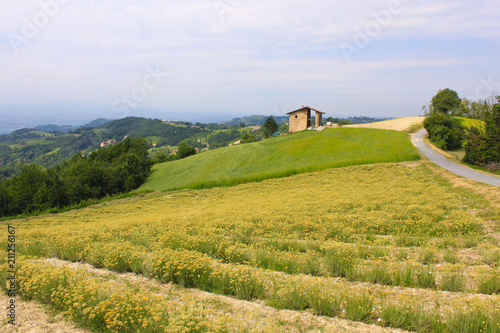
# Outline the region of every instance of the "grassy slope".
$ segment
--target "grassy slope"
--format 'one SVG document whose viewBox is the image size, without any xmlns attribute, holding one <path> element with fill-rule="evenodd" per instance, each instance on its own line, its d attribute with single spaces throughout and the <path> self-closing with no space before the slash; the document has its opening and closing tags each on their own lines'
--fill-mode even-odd
<svg viewBox="0 0 500 333">
<path fill-rule="evenodd" d="M 475 119 L 464 118 L 458 117 L 454 117 L 457 119 L 461 122 L 462 125 L 468 128 L 475 127 L 480 129 L 484 129 L 485 124 L 484 121 Z"/>
<path fill-rule="evenodd" d="M 411 145 L 404 132 L 371 129 L 353 128 L 339 128 L 315 132 L 303 132 L 251 144 L 240 145 L 211 151 L 182 160 L 158 165 L 154 167 L 152 175 L 148 180 L 139 190 L 152 190 L 163 191 L 188 187 L 199 188 L 217 185 L 230 185 L 247 182 L 287 176 L 304 172 L 354 165 L 414 160 L 419 158 L 418 151 Z"/>
</svg>

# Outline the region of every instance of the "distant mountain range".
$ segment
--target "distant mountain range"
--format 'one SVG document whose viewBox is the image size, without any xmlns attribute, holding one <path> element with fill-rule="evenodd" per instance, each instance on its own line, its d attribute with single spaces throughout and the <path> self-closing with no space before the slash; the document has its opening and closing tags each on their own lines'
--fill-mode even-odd
<svg viewBox="0 0 500 333">
<path fill-rule="evenodd" d="M 59 133 L 66 134 L 80 128 L 91 128 L 98 127 L 114 120 L 100 118 L 80 126 L 70 125 L 58 125 L 52 124 L 40 125 L 32 127 L 27 126 L 23 128 L 32 128 L 41 131 L 53 133 L 57 132 Z M 240 117 L 220 122 L 220 124 L 228 126 L 237 126 L 243 123 L 247 126 L 253 125 L 262 126 L 269 116 L 261 115 L 252 115 L 250 116 Z M 335 116 L 335 118 L 348 120 L 353 124 L 359 124 L 392 119 L 388 117 L 380 118 L 375 118 L 362 116 L 352 117 Z M 288 121 L 288 116 L 273 116 L 275 120 L 278 124 L 287 123 Z M 0 128 L 0 134 L 13 132 L 4 127 L 4 129 Z"/>
<path fill-rule="evenodd" d="M 55 132 L 66 134 L 79 128 L 91 128 L 100 126 L 105 124 L 111 121 L 112 120 L 101 118 L 100 118 L 80 126 L 62 125 L 63 126 L 51 124 L 38 126 L 34 127 L 34 129 L 41 131 L 54 133 Z"/>
<path fill-rule="evenodd" d="M 78 153 L 87 154 L 101 147 L 124 140 L 127 137 L 143 137 L 149 142 L 152 154 L 159 152 L 170 152 L 182 141 L 200 150 L 223 147 L 233 143 L 255 129 L 247 126 L 254 125 L 261 126 L 269 116 L 261 115 L 254 115 L 211 124 L 184 122 L 168 122 L 164 120 L 138 117 L 130 117 L 114 120 L 100 118 L 80 126 L 65 125 L 65 126 L 51 124 L 16 130 L 8 134 L 0 135 L 0 181 L 20 172 L 24 164 L 35 163 L 48 168 L 64 162 Z M 364 117 L 349 117 L 349 122 L 356 124 L 378 121 L 383 119 Z M 278 124 L 288 122 L 288 116 L 273 116 Z"/>
<path fill-rule="evenodd" d="M 222 124 L 230 126 L 237 126 L 241 123 L 243 123 L 247 126 L 251 125 L 255 125 L 262 126 L 266 120 L 270 116 L 257 115 L 253 115 L 240 118 L 235 118 L 231 120 L 227 121 L 223 121 Z M 362 116 L 352 117 L 346 117 L 338 116 L 333 118 L 344 120 L 349 120 L 353 124 L 360 124 L 381 121 L 385 120 L 392 119 L 387 117 L 383 118 L 375 118 Z M 275 120 L 278 124 L 288 123 L 289 117 L 287 116 L 273 116 Z"/>
<path fill-rule="evenodd" d="M 240 118 L 235 118 L 231 120 L 227 121 L 223 121 L 222 124 L 229 126 L 237 126 L 243 123 L 247 126 L 253 125 L 262 126 L 265 122 L 268 117 L 269 119 L 269 116 L 259 115 L 250 115 L 252 116 L 248 116 Z M 289 118 L 288 116 L 273 116 L 275 120 L 278 124 L 287 123 Z"/>
<path fill-rule="evenodd" d="M 53 124 L 15 130 L 7 134 L 0 135 L 0 181 L 19 173 L 24 165 L 33 163 L 49 168 L 68 160 L 78 153 L 87 154 L 101 147 L 122 141 L 128 137 L 144 137 L 149 143 L 152 156 L 158 152 L 171 152 L 182 140 L 199 150 L 212 149 L 225 146 L 236 141 L 246 133 L 251 133 L 252 128 L 233 127 L 214 123 L 209 124 L 182 122 L 169 122 L 158 119 L 153 119 L 138 117 L 128 117 L 116 120 L 98 119 L 81 126 L 62 126 Z"/>
</svg>

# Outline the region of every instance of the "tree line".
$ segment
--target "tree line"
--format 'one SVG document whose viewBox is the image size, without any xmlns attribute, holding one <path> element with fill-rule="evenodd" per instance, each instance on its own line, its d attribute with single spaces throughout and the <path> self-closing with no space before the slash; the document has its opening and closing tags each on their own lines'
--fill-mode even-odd
<svg viewBox="0 0 500 333">
<path fill-rule="evenodd" d="M 447 150 L 452 150 L 465 146 L 465 155 L 462 161 L 467 163 L 482 166 L 490 166 L 494 169 L 500 162 L 500 97 L 487 101 L 481 100 L 476 102 L 465 99 L 460 99 L 456 91 L 447 88 L 440 91 L 432 98 L 424 125 L 428 132 L 430 140 L 438 147 Z M 478 125 L 465 126 L 455 117 L 460 117 L 479 120 Z"/>
<path fill-rule="evenodd" d="M 80 153 L 76 154 L 69 160 L 55 167 L 47 169 L 35 164 L 24 165 L 20 174 L 0 184 L 0 216 L 3 217 L 61 208 L 77 204 L 90 199 L 99 199 L 104 197 L 127 192 L 137 188 L 144 183 L 148 176 L 153 162 L 148 157 L 148 142 L 142 138 L 127 138 L 122 142 L 96 151 L 86 156 Z"/>
</svg>

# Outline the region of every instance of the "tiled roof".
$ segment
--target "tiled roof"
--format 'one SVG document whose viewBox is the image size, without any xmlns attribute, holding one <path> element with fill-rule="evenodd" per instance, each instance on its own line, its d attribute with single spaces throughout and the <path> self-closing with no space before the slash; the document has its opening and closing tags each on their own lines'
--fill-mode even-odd
<svg viewBox="0 0 500 333">
<path fill-rule="evenodd" d="M 312 108 L 308 106 L 307 107 L 303 107 L 297 110 L 287 113 L 287 115 L 300 111 L 307 109 L 323 114 L 325 114 L 325 112 L 320 111 L 316 109 Z"/>
</svg>

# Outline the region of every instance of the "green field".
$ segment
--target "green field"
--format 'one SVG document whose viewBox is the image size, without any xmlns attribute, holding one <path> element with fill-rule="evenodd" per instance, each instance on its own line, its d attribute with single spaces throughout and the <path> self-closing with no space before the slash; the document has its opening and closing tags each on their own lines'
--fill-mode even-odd
<svg viewBox="0 0 500 333">
<path fill-rule="evenodd" d="M 53 134 L 43 131 L 34 130 L 34 131 L 29 132 L 32 133 L 47 137 L 51 136 Z"/>
<path fill-rule="evenodd" d="M 49 145 L 54 143 L 54 140 L 48 140 L 44 138 L 45 139 L 31 140 L 27 141 L 26 143 L 29 145 Z"/>
<path fill-rule="evenodd" d="M 238 128 L 237 131 L 243 134 L 244 133 L 250 133 L 253 129 L 250 127 L 246 127 L 242 128 Z M 215 130 L 209 135 L 211 136 L 215 135 L 221 132 L 225 132 L 227 133 L 232 131 L 232 129 L 223 129 L 219 130 Z"/>
<path fill-rule="evenodd" d="M 158 136 L 149 136 L 144 138 L 154 144 L 157 144 L 162 138 Z"/>
<path fill-rule="evenodd" d="M 144 193 L 64 213 L 10 220 L 0 244 L 5 249 L 15 242 L 16 293 L 25 301 L 38 302 L 70 322 L 95 332 L 271 332 L 403 332 L 391 329 L 421 332 L 500 332 L 500 306 L 500 201 L 497 188 L 456 177 L 429 161 L 403 162 L 418 159 L 419 155 L 403 132 L 361 128 L 338 128 L 317 132 L 303 132 L 255 143 L 223 148 L 156 166 L 148 182 L 141 189 L 165 190 L 176 188 L 231 184 L 297 174 L 286 178 L 272 179 L 229 187 L 175 191 L 168 193 Z M 5 255 L 0 260 L 0 275 L 5 276 L 12 270 Z M 8 282 L 1 289 L 5 294 L 12 285 Z M 328 169 L 312 173 L 304 171 Z"/>
<path fill-rule="evenodd" d="M 460 332 L 465 333 L 500 332 L 500 271 L 499 222 L 500 202 L 497 189 L 486 185 L 471 185 L 426 161 L 417 161 L 344 167 L 228 187 L 139 195 L 61 214 L 54 214 L 10 221 L 4 232 L 15 237 L 2 237 L 0 244 L 5 250 L 15 240 L 16 293 L 25 300 L 40 302 L 54 313 L 93 332 L 127 333 L 131 332 L 251 332 L 276 333 L 323 332 Z M 8 256 L 1 256 L 0 276 L 9 276 Z M 401 329 L 406 331 L 382 330 L 380 326 Z M 289 322 L 279 316 L 285 308 Z M 9 281 L 1 288 L 6 294 Z"/>
<path fill-rule="evenodd" d="M 464 127 L 468 128 L 475 127 L 480 129 L 484 129 L 485 125 L 484 121 L 475 119 L 471 119 L 467 118 L 456 117 L 456 119 L 458 119 Z"/>
<path fill-rule="evenodd" d="M 46 153 L 46 155 L 50 155 L 57 154 L 58 151 L 62 149 L 60 148 L 55 148 L 54 150 L 48 153 Z"/>
<path fill-rule="evenodd" d="M 344 166 L 376 163 L 399 162 L 419 159 L 419 154 L 407 138 L 405 132 L 358 128 L 338 128 L 325 130 L 320 132 L 303 132 L 271 139 L 266 141 L 223 148 L 193 156 L 177 161 L 161 164 L 154 167 L 152 174 L 148 180 L 138 191 L 151 190 L 162 191 L 185 188 L 200 188 L 218 185 L 229 185 L 280 177 L 312 171 Z"/>
</svg>

